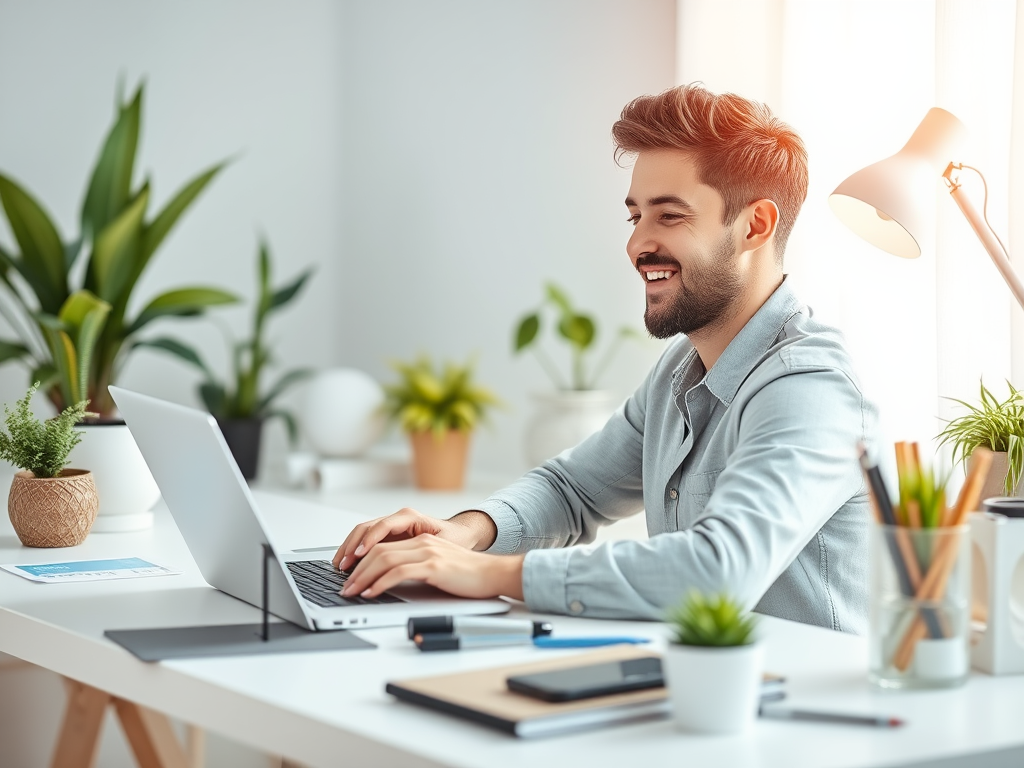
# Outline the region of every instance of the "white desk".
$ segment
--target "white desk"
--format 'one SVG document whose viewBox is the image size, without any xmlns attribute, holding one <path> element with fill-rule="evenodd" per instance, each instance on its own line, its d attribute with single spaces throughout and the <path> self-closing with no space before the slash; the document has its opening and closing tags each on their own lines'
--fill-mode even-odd
<svg viewBox="0 0 1024 768">
<path fill-rule="evenodd" d="M 887 729 L 764 721 L 746 738 L 698 737 L 677 734 L 668 720 L 536 741 L 521 741 L 457 719 L 397 702 L 382 691 L 386 680 L 490 666 L 573 652 L 518 648 L 423 654 L 411 647 L 400 628 L 359 632 L 380 647 L 369 650 L 143 664 L 101 636 L 104 629 L 256 621 L 256 610 L 206 587 L 168 514 L 163 511 L 151 532 L 94 535 L 73 551 L 22 549 L 4 516 L 0 516 L 0 563 L 44 561 L 134 554 L 185 571 L 181 576 L 85 584 L 40 585 L 0 572 L 0 650 L 131 701 L 274 753 L 311 765 L 508 767 L 560 765 L 605 766 L 765 766 L 823 768 L 912 765 L 972 766 L 1024 765 L 1024 678 L 973 676 L 965 687 L 948 692 L 888 693 L 873 690 L 866 682 L 866 651 L 863 639 L 767 618 L 768 667 L 787 676 L 791 704 L 803 707 L 896 715 L 910 722 L 902 729 Z M 356 515 L 262 492 L 257 498 L 283 546 L 295 548 L 337 542 Z M 558 635 L 619 632 L 652 636 L 662 646 L 666 629 L 657 623 L 601 622 L 552 616 Z"/>
</svg>

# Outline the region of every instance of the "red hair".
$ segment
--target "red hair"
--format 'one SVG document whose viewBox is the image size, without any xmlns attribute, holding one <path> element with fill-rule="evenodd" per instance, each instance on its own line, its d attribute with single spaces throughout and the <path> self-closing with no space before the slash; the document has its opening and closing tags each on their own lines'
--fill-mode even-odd
<svg viewBox="0 0 1024 768">
<path fill-rule="evenodd" d="M 794 223 L 807 194 L 808 178 L 807 155 L 803 142 L 793 129 L 773 115 L 768 106 L 729 93 L 716 95 L 699 84 L 677 86 L 656 96 L 644 95 L 628 103 L 612 129 L 616 160 L 647 150 L 674 149 L 689 152 L 695 163 L 699 181 L 715 189 L 724 200 L 723 224 L 731 223 L 747 205 L 761 199 L 771 199 L 779 208 L 779 218 L 775 236 L 776 254 L 780 259 Z"/>
</svg>

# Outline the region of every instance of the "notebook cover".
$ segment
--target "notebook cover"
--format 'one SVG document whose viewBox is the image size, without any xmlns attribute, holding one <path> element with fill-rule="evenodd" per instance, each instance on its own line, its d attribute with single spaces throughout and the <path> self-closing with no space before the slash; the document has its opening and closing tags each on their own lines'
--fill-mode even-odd
<svg viewBox="0 0 1024 768">
<path fill-rule="evenodd" d="M 506 680 L 509 676 L 541 672 L 569 667 L 657 655 L 648 650 L 631 646 L 615 646 L 582 654 L 519 665 L 496 667 L 469 672 L 389 682 L 384 690 L 399 699 L 477 722 L 520 737 L 551 735 L 590 728 L 603 724 L 650 719 L 667 715 L 669 711 L 666 688 L 662 687 L 576 701 L 555 703 L 543 701 L 507 690 Z"/>
</svg>

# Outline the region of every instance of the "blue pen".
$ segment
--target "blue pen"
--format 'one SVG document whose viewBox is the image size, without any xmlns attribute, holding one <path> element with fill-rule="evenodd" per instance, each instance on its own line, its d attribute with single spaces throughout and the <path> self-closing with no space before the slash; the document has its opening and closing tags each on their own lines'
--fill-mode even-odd
<svg viewBox="0 0 1024 768">
<path fill-rule="evenodd" d="M 524 635 L 472 635 L 460 636 L 444 633 L 416 634 L 413 639 L 421 651 L 459 650 L 463 649 L 531 644 L 540 648 L 586 648 L 620 644 L 638 644 L 650 642 L 649 638 L 622 636 L 601 636 L 554 638 L 549 636 L 531 637 Z"/>
</svg>

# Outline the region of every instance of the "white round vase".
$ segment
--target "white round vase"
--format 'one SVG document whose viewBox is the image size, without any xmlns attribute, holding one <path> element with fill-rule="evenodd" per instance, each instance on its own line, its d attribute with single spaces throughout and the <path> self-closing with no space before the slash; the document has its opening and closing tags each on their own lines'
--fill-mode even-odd
<svg viewBox="0 0 1024 768">
<path fill-rule="evenodd" d="M 615 402 L 613 395 L 606 390 L 562 390 L 554 392 L 532 394 L 533 412 L 527 423 L 524 440 L 525 456 L 529 466 L 533 467 L 575 445 L 603 427 L 614 410 Z"/>
<path fill-rule="evenodd" d="M 78 425 L 76 429 L 84 432 L 81 442 L 74 448 L 69 457 L 69 465 L 86 469 L 92 472 L 99 499 L 99 509 L 92 529 L 92 533 L 136 531 L 151 527 L 154 519 L 152 508 L 160 497 L 160 491 L 128 428 L 122 420 L 95 424 Z"/>
<path fill-rule="evenodd" d="M 318 372 L 308 382 L 305 389 L 305 397 L 299 413 L 300 426 L 311 446 L 320 456 L 341 458 L 360 456 L 382 435 L 385 425 L 385 417 L 382 409 L 385 399 L 383 388 L 374 378 L 360 370 L 348 368 L 335 368 Z"/>
<path fill-rule="evenodd" d="M 741 733 L 749 729 L 757 718 L 762 683 L 764 646 L 763 641 L 732 647 L 701 647 L 669 643 L 663 657 L 663 669 L 675 723 L 678 729 L 689 732 L 722 734 Z"/>
</svg>

